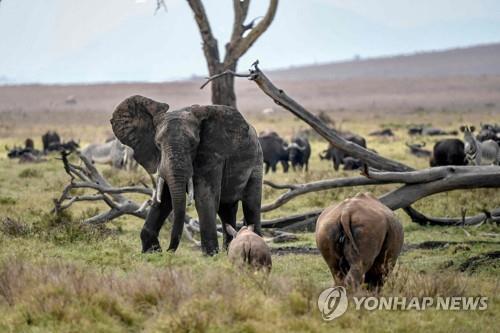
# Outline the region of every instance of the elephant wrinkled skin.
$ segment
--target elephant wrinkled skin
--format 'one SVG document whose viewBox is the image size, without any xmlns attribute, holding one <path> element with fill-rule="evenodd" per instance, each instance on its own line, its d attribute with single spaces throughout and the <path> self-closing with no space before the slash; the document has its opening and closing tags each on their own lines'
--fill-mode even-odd
<svg viewBox="0 0 500 333">
<path fill-rule="evenodd" d="M 221 105 L 200 106 L 196 105 L 173 111 L 168 111 L 168 104 L 158 102 L 142 96 L 132 96 L 120 103 L 114 112 L 111 122 L 116 137 L 123 143 L 133 148 L 135 159 L 151 174 L 157 173 L 165 182 L 160 201 L 153 204 L 147 217 L 141 233 L 143 252 L 147 252 L 161 250 L 158 238 L 159 232 L 170 212 L 174 212 L 174 221 L 168 250 L 175 251 L 179 244 L 184 225 L 186 205 L 186 191 L 189 179 L 193 179 L 195 203 L 199 218 L 202 250 L 207 254 L 211 255 L 219 251 L 216 226 L 217 213 L 223 222 L 235 227 L 238 204 L 241 200 L 246 224 L 253 225 L 256 233 L 260 234 L 260 214 L 262 183 L 262 153 L 255 130 L 235 108 Z M 224 231 L 224 246 L 228 245 L 232 237 Z"/>
</svg>

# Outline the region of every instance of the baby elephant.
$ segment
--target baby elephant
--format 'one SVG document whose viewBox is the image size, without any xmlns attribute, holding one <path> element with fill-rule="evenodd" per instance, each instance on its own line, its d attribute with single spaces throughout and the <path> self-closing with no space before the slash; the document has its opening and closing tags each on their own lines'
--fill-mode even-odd
<svg viewBox="0 0 500 333">
<path fill-rule="evenodd" d="M 364 281 L 371 290 L 382 286 L 387 275 L 393 268 L 402 248 L 404 236 L 402 226 L 396 218 L 393 212 L 370 193 L 360 193 L 354 197 L 345 200 L 337 205 L 333 205 L 325 209 L 317 220 L 316 229 L 316 241 L 318 248 L 328 265 L 333 277 L 336 282 L 349 286 L 355 289 Z"/>
<path fill-rule="evenodd" d="M 265 242 L 260 236 L 253 232 L 253 226 L 243 226 L 238 232 L 230 225 L 226 224 L 226 230 L 233 238 L 228 247 L 228 257 L 233 264 L 240 266 L 248 265 L 256 270 L 263 269 L 269 271 L 271 270 L 272 264 L 270 249 Z"/>
</svg>

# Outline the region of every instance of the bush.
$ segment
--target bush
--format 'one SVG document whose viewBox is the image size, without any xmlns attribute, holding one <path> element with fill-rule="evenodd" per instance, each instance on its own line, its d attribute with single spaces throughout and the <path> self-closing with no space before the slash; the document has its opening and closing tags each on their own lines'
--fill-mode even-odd
<svg viewBox="0 0 500 333">
<path fill-rule="evenodd" d="M 29 226 L 21 222 L 8 217 L 5 217 L 0 223 L 0 231 L 4 234 L 13 237 L 19 237 L 28 235 L 31 231 Z"/>
</svg>

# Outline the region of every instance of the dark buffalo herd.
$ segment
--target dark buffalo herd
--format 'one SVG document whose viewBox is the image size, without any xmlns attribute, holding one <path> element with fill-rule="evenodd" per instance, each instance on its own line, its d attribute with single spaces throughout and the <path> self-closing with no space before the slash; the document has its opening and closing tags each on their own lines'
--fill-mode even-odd
<svg viewBox="0 0 500 333">
<path fill-rule="evenodd" d="M 79 148 L 79 144 L 73 140 L 62 142 L 58 133 L 53 131 L 47 131 L 42 137 L 43 150 L 36 150 L 33 139 L 27 138 L 25 141 L 24 147 L 19 147 L 15 146 L 14 148 L 10 149 L 6 147 L 8 151 L 7 155 L 9 159 L 19 158 L 19 163 L 39 162 L 44 161 L 43 156 L 51 152 L 69 151 L 69 152 L 77 150 Z"/>
<path fill-rule="evenodd" d="M 290 162 L 294 171 L 298 169 L 308 171 L 309 160 L 311 153 L 311 147 L 308 138 L 303 135 L 298 135 L 293 137 L 290 144 L 283 138 L 281 138 L 276 132 L 272 131 L 270 132 L 260 132 L 259 139 L 263 153 L 263 158 L 265 166 L 265 173 L 267 173 L 271 170 L 276 173 L 276 167 L 279 162 L 282 165 L 284 173 L 288 172 Z"/>
<path fill-rule="evenodd" d="M 311 148 L 307 131 L 302 131 L 292 137 L 290 144 L 275 131 L 260 132 L 259 141 L 262 149 L 265 168 L 265 173 L 277 171 L 277 165 L 281 164 L 283 172 L 288 172 L 290 163 L 294 171 L 299 170 L 308 171 Z M 425 149 L 425 143 L 406 143 L 410 153 L 418 157 L 428 158 L 430 167 L 452 165 L 467 165 L 466 151 L 467 147 L 462 140 L 455 138 L 445 138 L 435 143 L 432 151 Z M 63 143 L 59 134 L 54 131 L 48 131 L 42 137 L 43 150 L 35 149 L 34 141 L 30 138 L 25 140 L 24 146 L 8 149 L 8 158 L 19 158 L 21 162 L 35 162 L 43 160 L 42 156 L 51 152 L 74 151 L 79 148 L 79 143 L 72 140 Z M 344 170 L 355 170 L 360 168 L 364 165 L 359 159 L 355 158 L 333 146 L 329 144 L 328 148 L 319 154 L 321 160 L 331 161 L 334 170 L 338 171 L 342 164 Z M 500 144 L 500 124 L 482 124 L 475 137 L 478 142 L 486 142 Z M 422 135 L 432 136 L 441 135 L 456 135 L 458 131 L 446 131 L 429 126 L 420 125 L 408 127 L 409 136 Z M 338 132 L 344 139 L 367 149 L 366 138 L 350 132 Z M 371 132 L 369 136 L 388 137 L 394 137 L 394 133 L 390 128 Z M 471 132 L 475 132 L 476 128 L 472 126 L 467 128 Z M 465 127 L 461 126 L 460 130 L 464 133 Z"/>
</svg>

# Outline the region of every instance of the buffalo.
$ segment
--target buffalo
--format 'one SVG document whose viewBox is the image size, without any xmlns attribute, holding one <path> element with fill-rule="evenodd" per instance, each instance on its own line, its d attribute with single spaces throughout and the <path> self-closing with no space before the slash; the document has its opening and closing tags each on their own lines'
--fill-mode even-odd
<svg viewBox="0 0 500 333">
<path fill-rule="evenodd" d="M 464 150 L 464 144 L 462 140 L 456 139 L 445 139 L 439 141 L 434 145 L 432 154 L 430 160 L 430 166 L 433 167 L 437 166 L 456 165 L 467 165 L 466 156 Z"/>
<path fill-rule="evenodd" d="M 339 149 L 330 144 L 328 148 L 319 155 L 322 160 L 326 159 L 327 160 L 332 160 L 333 166 L 336 171 L 338 171 L 341 164 L 344 164 L 344 159 L 350 156 Z M 362 137 L 358 135 L 351 133 L 343 133 L 342 136 L 345 140 L 355 143 L 364 148 L 366 148 L 366 140 Z"/>
<path fill-rule="evenodd" d="M 262 150 L 263 154 L 263 158 L 265 166 L 265 173 L 267 174 L 270 169 L 274 172 L 276 172 L 276 164 L 281 163 L 284 173 L 288 172 L 289 166 L 289 155 L 287 149 L 288 145 L 284 139 L 279 136 L 276 132 L 261 132 L 259 136 L 259 140 Z"/>
<path fill-rule="evenodd" d="M 291 162 L 293 170 L 295 171 L 297 167 L 301 169 L 305 168 L 305 171 L 308 171 L 308 164 L 311 153 L 311 147 L 308 139 L 304 136 L 296 136 L 292 138 L 291 143 L 286 149 L 288 153 L 289 161 Z"/>
</svg>

